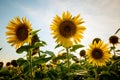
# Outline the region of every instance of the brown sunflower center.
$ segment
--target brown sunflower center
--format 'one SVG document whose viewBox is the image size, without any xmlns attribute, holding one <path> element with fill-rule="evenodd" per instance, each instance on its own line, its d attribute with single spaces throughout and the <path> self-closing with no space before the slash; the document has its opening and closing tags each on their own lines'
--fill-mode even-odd
<svg viewBox="0 0 120 80">
<path fill-rule="evenodd" d="M 93 49 L 92 53 L 92 57 L 95 59 L 101 59 L 103 56 L 103 51 L 101 49 L 97 48 Z"/>
<path fill-rule="evenodd" d="M 16 31 L 16 35 L 18 39 L 18 40 L 23 41 L 26 39 L 27 39 L 28 35 L 28 29 L 26 25 L 24 24 L 20 25 L 19 25 L 18 29 Z"/>
<path fill-rule="evenodd" d="M 64 21 L 60 24 L 59 31 L 60 33 L 63 37 L 68 38 L 72 37 L 76 32 L 76 25 L 71 21 Z"/>
</svg>

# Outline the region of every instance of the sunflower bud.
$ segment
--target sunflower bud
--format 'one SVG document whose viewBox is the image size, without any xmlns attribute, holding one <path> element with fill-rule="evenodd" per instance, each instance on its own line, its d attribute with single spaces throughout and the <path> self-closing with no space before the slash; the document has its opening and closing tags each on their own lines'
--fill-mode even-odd
<svg viewBox="0 0 120 80">
<path fill-rule="evenodd" d="M 79 54 L 81 57 L 85 57 L 86 53 L 86 51 L 85 50 L 81 50 Z"/>
<path fill-rule="evenodd" d="M 99 38 L 94 38 L 92 42 L 94 44 L 95 41 L 97 43 L 102 40 Z"/>
<path fill-rule="evenodd" d="M 113 45 L 119 43 L 119 38 L 116 36 L 114 35 L 109 38 L 109 42 L 113 44 Z"/>
<path fill-rule="evenodd" d="M 77 61 L 78 59 L 75 55 L 74 57 L 73 55 L 72 60 Z"/>
</svg>

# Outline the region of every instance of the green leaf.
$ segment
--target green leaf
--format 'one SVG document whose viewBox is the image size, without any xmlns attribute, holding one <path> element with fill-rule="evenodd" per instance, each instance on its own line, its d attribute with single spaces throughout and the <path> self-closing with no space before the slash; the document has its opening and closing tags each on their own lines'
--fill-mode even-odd
<svg viewBox="0 0 120 80">
<path fill-rule="evenodd" d="M 44 45 L 46 45 L 48 44 L 44 41 L 42 41 L 40 42 Z"/>
<path fill-rule="evenodd" d="M 39 42 L 35 42 L 34 47 L 42 47 L 46 45 L 47 45 L 45 41 L 41 41 Z"/>
<path fill-rule="evenodd" d="M 6 76 L 10 75 L 9 70 L 3 68 L 1 69 L 0 70 L 0 78 L 2 76 Z"/>
<path fill-rule="evenodd" d="M 16 60 L 18 61 L 17 62 L 19 66 L 21 66 L 28 61 L 24 60 L 26 59 L 20 58 Z"/>
<path fill-rule="evenodd" d="M 37 47 L 45 46 L 41 43 L 39 42 L 38 42 L 36 42 L 34 46 Z"/>
<path fill-rule="evenodd" d="M 120 52 L 120 50 L 116 50 L 116 52 Z"/>
<path fill-rule="evenodd" d="M 31 35 L 35 35 L 36 33 L 40 31 L 40 29 L 38 30 L 33 31 L 32 30 Z"/>
<path fill-rule="evenodd" d="M 56 80 L 58 77 L 58 75 L 56 71 L 54 70 L 49 70 L 47 73 L 49 77 L 53 80 Z"/>
<path fill-rule="evenodd" d="M 110 47 L 110 50 L 113 50 L 117 47 L 112 46 L 114 47 Z"/>
<path fill-rule="evenodd" d="M 30 70 L 30 66 L 28 62 L 26 63 L 25 63 L 24 67 L 23 71 L 24 69 L 24 73 L 28 73 Z"/>
<path fill-rule="evenodd" d="M 55 49 L 61 47 L 63 45 L 57 44 L 55 47 Z"/>
<path fill-rule="evenodd" d="M 42 73 L 37 71 L 35 73 L 35 80 L 37 80 L 41 79 L 42 75 Z"/>
<path fill-rule="evenodd" d="M 22 46 L 15 51 L 19 54 L 20 54 L 24 52 L 24 51 L 28 52 L 29 49 L 33 48 L 33 46 L 25 45 L 26 46 Z"/>
<path fill-rule="evenodd" d="M 34 64 L 39 65 L 47 62 L 53 57 L 50 57 L 46 58 L 37 58 L 34 60 L 33 61 Z"/>
<path fill-rule="evenodd" d="M 54 52 L 50 51 L 46 51 L 43 53 L 50 55 L 52 57 L 56 56 L 55 55 Z"/>
<path fill-rule="evenodd" d="M 54 58 L 57 60 L 62 59 L 62 60 L 66 59 L 66 56 L 67 54 L 64 55 L 55 57 L 57 58 Z"/>
<path fill-rule="evenodd" d="M 101 71 L 101 74 L 99 75 L 110 75 L 110 72 L 108 71 Z"/>
<path fill-rule="evenodd" d="M 72 54 L 68 54 L 69 59 L 70 59 L 75 55 Z"/>
<path fill-rule="evenodd" d="M 84 45 L 79 44 L 77 45 L 73 45 L 70 50 L 72 52 L 74 52 L 78 49 L 84 47 Z"/>
</svg>

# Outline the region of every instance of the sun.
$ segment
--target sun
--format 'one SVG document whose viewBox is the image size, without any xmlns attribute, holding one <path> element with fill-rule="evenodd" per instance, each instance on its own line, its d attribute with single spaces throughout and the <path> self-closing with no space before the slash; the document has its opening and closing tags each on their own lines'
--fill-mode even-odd
<svg viewBox="0 0 120 80">
<path fill-rule="evenodd" d="M 105 63 L 109 61 L 111 56 L 109 52 L 108 44 L 106 44 L 102 41 L 99 41 L 98 44 L 95 40 L 95 42 L 90 44 L 90 47 L 87 51 L 88 61 L 90 64 L 91 62 L 93 66 L 103 66 L 107 64 Z"/>
<path fill-rule="evenodd" d="M 57 15 L 55 16 L 51 25 L 50 24 L 50 28 L 52 32 L 53 38 L 57 40 L 55 41 L 59 44 L 60 44 L 65 47 L 70 47 L 75 44 L 78 44 L 81 40 L 83 37 L 82 35 L 86 28 L 80 24 L 85 23 L 82 21 L 82 17 L 81 19 L 79 14 L 76 16 L 72 17 L 71 13 L 68 11 L 65 12 L 63 12 L 62 17 L 61 17 Z"/>
<path fill-rule="evenodd" d="M 13 46 L 16 46 L 14 47 L 18 48 L 24 44 L 25 43 L 31 43 L 31 37 L 30 33 L 32 29 L 31 24 L 28 19 L 27 21 L 26 18 L 27 17 L 23 17 L 21 21 L 20 18 L 21 17 L 15 17 L 14 19 L 9 22 L 7 27 L 5 28 L 9 31 L 6 32 L 6 36 L 8 36 L 7 41 L 9 43 Z"/>
</svg>

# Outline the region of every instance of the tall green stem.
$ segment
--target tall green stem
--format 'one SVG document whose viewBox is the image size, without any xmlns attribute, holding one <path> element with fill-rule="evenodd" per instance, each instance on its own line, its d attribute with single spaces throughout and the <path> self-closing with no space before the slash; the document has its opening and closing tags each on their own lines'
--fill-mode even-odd
<svg viewBox="0 0 120 80">
<path fill-rule="evenodd" d="M 69 69 L 70 65 L 69 60 L 69 50 L 70 49 L 66 48 L 67 54 L 67 56 L 68 68 Z M 69 70 L 68 70 L 68 71 L 69 71 Z"/>
<path fill-rule="evenodd" d="M 68 80 L 70 80 L 69 76 L 70 70 L 70 66 L 69 55 L 69 48 L 66 48 L 67 55 L 67 59 L 68 67 Z"/>
<path fill-rule="evenodd" d="M 99 75 L 97 71 L 97 66 L 95 69 L 94 67 L 95 79 L 95 80 L 99 80 Z"/>
<path fill-rule="evenodd" d="M 31 80 L 33 80 L 32 73 L 32 50 L 34 49 L 30 49 L 29 54 L 30 52 L 30 57 L 29 55 L 30 59 L 30 74 Z"/>
<path fill-rule="evenodd" d="M 114 56 L 116 56 L 115 51 L 115 45 L 113 44 L 114 49 L 113 50 Z"/>
</svg>

